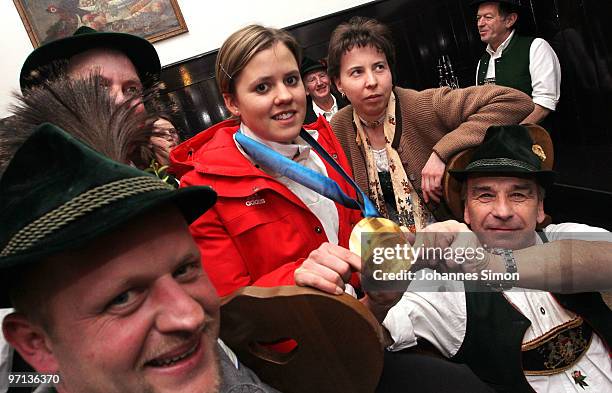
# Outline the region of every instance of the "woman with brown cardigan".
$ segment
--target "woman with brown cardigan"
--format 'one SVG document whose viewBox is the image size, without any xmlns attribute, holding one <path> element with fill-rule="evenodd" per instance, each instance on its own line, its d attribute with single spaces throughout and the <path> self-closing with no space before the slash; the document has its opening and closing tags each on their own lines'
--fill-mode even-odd
<svg viewBox="0 0 612 393">
<path fill-rule="evenodd" d="M 439 88 L 420 91 L 393 87 L 392 76 L 395 54 L 389 29 L 374 19 L 355 17 L 335 28 L 330 39 L 328 57 L 328 72 L 340 92 L 348 98 L 352 104 L 339 111 L 330 122 L 351 164 L 356 181 L 368 194 L 383 215 L 415 231 L 434 221 L 451 218 L 439 202 L 442 191 L 441 183 L 447 160 L 459 151 L 480 144 L 489 125 L 520 123 L 533 109 L 532 100 L 527 95 L 514 89 L 489 85 L 462 89 Z"/>
</svg>

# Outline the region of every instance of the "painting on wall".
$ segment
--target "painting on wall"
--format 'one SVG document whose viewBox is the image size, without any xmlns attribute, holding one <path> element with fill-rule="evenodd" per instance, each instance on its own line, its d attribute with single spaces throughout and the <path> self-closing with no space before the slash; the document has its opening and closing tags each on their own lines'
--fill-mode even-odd
<svg viewBox="0 0 612 393">
<path fill-rule="evenodd" d="M 34 47 L 61 38 L 72 35 L 76 29 L 82 26 L 88 26 L 97 30 L 130 33 L 143 37 L 153 42 L 174 36 L 188 31 L 186 24 L 176 0 L 13 0 Z"/>
</svg>

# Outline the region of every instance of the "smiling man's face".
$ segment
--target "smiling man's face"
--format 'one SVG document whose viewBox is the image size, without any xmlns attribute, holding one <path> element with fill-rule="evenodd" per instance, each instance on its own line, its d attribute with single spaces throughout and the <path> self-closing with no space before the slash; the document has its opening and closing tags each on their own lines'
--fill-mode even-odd
<svg viewBox="0 0 612 393">
<path fill-rule="evenodd" d="M 520 249 L 533 245 L 535 239 L 534 232 L 537 224 L 544 220 L 543 201 L 538 192 L 538 185 L 534 179 L 513 177 L 470 177 L 467 181 L 467 189 L 464 213 L 464 220 L 478 236 L 482 243 L 490 247 L 495 247 L 513 249 Z"/>
<path fill-rule="evenodd" d="M 219 301 L 215 291 L 201 265 L 200 255 L 182 216 L 176 208 L 170 207 L 167 211 L 137 218 L 110 234 L 99 238 L 85 248 L 56 255 L 44 262 L 38 279 L 47 295 L 44 299 L 48 328 L 34 327 L 40 346 L 32 342 L 18 345 L 26 354 L 25 359 L 40 372 L 59 372 L 63 381 L 57 391 L 70 393 L 93 392 L 131 392 L 138 393 L 169 392 L 217 392 L 219 374 L 216 347 L 219 325 Z M 19 317 L 11 317 L 5 324 L 5 330 L 13 340 L 20 334 L 11 333 Z M 33 355 L 27 356 L 28 349 L 35 348 Z"/>
<path fill-rule="evenodd" d="M 488 2 L 480 5 L 476 17 L 479 34 L 482 42 L 489 44 L 495 51 L 504 42 L 511 33 L 518 16 L 518 13 L 511 13 L 508 15 L 504 15 L 500 14 L 499 3 L 495 2 Z"/>
</svg>

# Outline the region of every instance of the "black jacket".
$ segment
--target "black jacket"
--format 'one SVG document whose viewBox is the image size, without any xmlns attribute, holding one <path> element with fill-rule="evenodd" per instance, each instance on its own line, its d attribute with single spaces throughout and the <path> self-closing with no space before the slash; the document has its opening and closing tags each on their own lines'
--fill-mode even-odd
<svg viewBox="0 0 612 393">
<path fill-rule="evenodd" d="M 306 114 L 304 124 L 309 124 L 315 122 L 317 119 L 317 115 L 316 115 L 312 106 L 312 97 L 308 94 L 306 105 Z M 341 97 L 341 95 L 333 91 L 332 90 L 332 95 L 336 98 L 336 102 L 339 110 L 346 106 L 351 103 L 346 99 Z"/>
</svg>

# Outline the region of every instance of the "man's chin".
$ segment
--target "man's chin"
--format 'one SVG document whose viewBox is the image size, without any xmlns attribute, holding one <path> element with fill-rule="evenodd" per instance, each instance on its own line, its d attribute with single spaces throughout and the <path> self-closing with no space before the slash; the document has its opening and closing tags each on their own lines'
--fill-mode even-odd
<svg viewBox="0 0 612 393">
<path fill-rule="evenodd" d="M 148 385 L 152 387 L 151 392 L 160 393 L 182 392 L 187 393 L 217 393 L 220 382 L 220 374 L 216 340 L 208 340 L 206 335 L 201 343 L 200 354 L 195 354 L 197 362 L 185 370 L 155 370 L 149 369 L 146 378 Z"/>
<path fill-rule="evenodd" d="M 481 241 L 483 247 L 488 248 L 521 249 L 532 245 L 534 238 L 533 232 L 527 233 L 524 231 L 489 231 L 485 232 L 479 233 L 477 235 Z"/>
<path fill-rule="evenodd" d="M 317 99 L 324 99 L 330 95 L 330 90 L 328 89 L 324 90 L 326 91 L 316 92 Z"/>
</svg>

